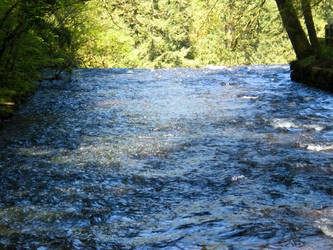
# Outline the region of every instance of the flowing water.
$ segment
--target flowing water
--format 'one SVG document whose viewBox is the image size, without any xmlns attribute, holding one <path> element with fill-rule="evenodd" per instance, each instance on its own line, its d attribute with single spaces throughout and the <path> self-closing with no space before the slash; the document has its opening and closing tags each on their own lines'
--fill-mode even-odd
<svg viewBox="0 0 333 250">
<path fill-rule="evenodd" d="M 39 249 L 233 249 L 333 249 L 333 95 L 289 81 L 289 67 L 282 65 L 271 66 L 215 67 L 200 69 L 163 69 L 159 70 L 107 69 L 76 70 L 74 81 L 65 85 L 44 85 L 12 119 L 4 123 L 0 135 L 0 248 Z"/>
</svg>

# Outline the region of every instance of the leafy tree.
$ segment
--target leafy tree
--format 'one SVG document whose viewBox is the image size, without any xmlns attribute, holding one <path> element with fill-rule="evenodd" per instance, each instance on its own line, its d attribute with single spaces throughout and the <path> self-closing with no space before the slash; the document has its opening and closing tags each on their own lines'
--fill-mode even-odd
<svg viewBox="0 0 333 250">
<path fill-rule="evenodd" d="M 0 102 L 13 101 L 17 102 L 24 96 L 33 90 L 31 83 L 39 79 L 41 71 L 48 67 L 56 68 L 60 71 L 76 66 L 76 53 L 77 49 L 74 45 L 72 37 L 72 30 L 74 13 L 78 12 L 84 0 L 4 0 L 0 2 Z"/>
<path fill-rule="evenodd" d="M 119 22 L 114 20 L 115 18 L 110 15 L 109 14 L 108 10 L 103 2 L 99 0 L 91 0 L 85 4 L 84 9 L 76 19 L 76 22 L 79 23 L 77 30 L 74 33 L 74 39 L 79 45 L 79 57 L 82 58 L 82 62 L 81 66 L 86 67 L 106 67 L 110 68 L 115 67 L 136 67 L 137 63 L 135 59 L 132 59 L 134 51 L 134 40 L 126 29 L 125 27 L 120 27 L 121 24 L 116 24 Z"/>
<path fill-rule="evenodd" d="M 221 0 L 204 1 L 200 0 L 145 0 L 141 1 L 135 0 L 116 0 L 112 1 L 96 0 L 96 8 L 104 7 L 109 18 L 104 19 L 104 12 L 102 22 L 109 20 L 109 26 L 105 25 L 106 29 L 113 33 L 121 34 L 121 37 L 127 37 L 126 50 L 121 49 L 123 43 L 113 40 L 113 50 L 123 53 L 122 58 L 128 58 L 111 62 L 112 58 L 105 56 L 103 60 L 108 65 L 126 65 L 138 67 L 149 67 L 202 66 L 210 64 L 236 65 L 243 64 L 262 64 L 275 62 L 280 63 L 288 61 L 293 56 L 285 36 L 282 32 L 277 10 L 273 7 L 274 1 L 257 0 L 253 1 Z M 94 54 L 95 49 L 86 50 L 91 56 L 85 59 L 95 61 L 91 66 L 101 66 L 96 59 L 96 54 L 100 58 L 107 54 L 108 47 L 99 44 L 100 52 Z M 278 53 L 273 57 L 271 51 L 271 45 L 284 44 L 276 47 Z M 94 36 L 98 37 L 97 30 Z M 99 43 L 97 38 L 94 43 Z M 95 20 L 92 16 L 89 20 Z M 82 55 L 86 54 L 83 49 Z"/>
<path fill-rule="evenodd" d="M 320 47 L 313 15 L 313 10 L 319 11 L 322 16 L 316 20 L 324 19 L 321 17 L 323 16 L 327 21 L 332 14 L 332 0 L 300 0 L 300 2 L 296 0 L 275 0 L 279 10 L 281 17 L 282 21 L 287 32 L 292 45 L 298 59 L 303 59 L 309 56 L 314 55 L 320 55 Z M 307 33 L 306 34 L 301 24 L 300 20 L 300 16 L 303 16 Z M 300 11 L 301 15 L 298 14 Z"/>
<path fill-rule="evenodd" d="M 188 10 L 191 4 L 190 1 L 168 0 L 146 0 L 142 1 L 134 0 L 127 0 L 123 1 L 118 0 L 110 2 L 103 1 L 104 6 L 108 11 L 115 25 L 124 29 L 134 41 L 134 49 L 140 66 L 147 67 L 171 67 L 183 65 L 184 60 L 191 58 L 191 45 L 190 34 L 192 27 L 191 23 L 193 22 L 192 13 Z"/>
</svg>

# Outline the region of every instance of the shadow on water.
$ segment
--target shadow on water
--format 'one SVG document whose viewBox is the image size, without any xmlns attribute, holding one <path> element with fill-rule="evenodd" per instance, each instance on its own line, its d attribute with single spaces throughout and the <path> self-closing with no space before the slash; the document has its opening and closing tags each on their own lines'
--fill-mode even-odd
<svg viewBox="0 0 333 250">
<path fill-rule="evenodd" d="M 73 249 L 117 249 L 122 248 L 211 249 L 314 248 L 329 249 L 333 247 L 332 231 L 333 114 L 333 97 L 288 81 L 289 71 L 286 66 L 272 66 L 227 67 L 199 69 L 137 70 L 127 69 L 93 70 L 77 70 L 76 81 L 64 86 L 50 84 L 41 88 L 22 110 L 12 120 L 7 121 L 0 135 L 0 248 Z"/>
</svg>

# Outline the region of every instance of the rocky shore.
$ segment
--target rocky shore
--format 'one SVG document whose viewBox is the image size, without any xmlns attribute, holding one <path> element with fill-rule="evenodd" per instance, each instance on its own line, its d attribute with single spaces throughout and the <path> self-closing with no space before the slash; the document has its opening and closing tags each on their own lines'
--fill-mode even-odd
<svg viewBox="0 0 333 250">
<path fill-rule="evenodd" d="M 29 90 L 21 93 L 11 94 L 15 91 L 8 90 L 8 94 L 2 93 L 3 96 L 6 101 L 0 101 L 0 121 L 11 117 L 15 111 L 20 105 L 24 104 L 25 100 L 34 93 L 35 90 L 39 88 L 54 86 L 56 88 L 63 87 L 64 85 L 72 80 L 72 73 L 65 71 L 60 71 L 53 69 L 46 69 L 41 75 L 40 80 L 36 82 L 31 84 L 33 86 L 26 89 Z"/>
</svg>

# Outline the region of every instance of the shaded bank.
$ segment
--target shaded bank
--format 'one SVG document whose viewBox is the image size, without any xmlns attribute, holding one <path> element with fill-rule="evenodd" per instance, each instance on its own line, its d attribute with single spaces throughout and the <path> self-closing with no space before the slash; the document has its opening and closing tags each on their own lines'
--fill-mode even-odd
<svg viewBox="0 0 333 250">
<path fill-rule="evenodd" d="M 78 67 L 80 60 L 78 53 L 82 31 L 82 25 L 78 18 L 86 0 L 59 0 L 55 1 L 0 1 L 0 119 L 10 117 L 15 110 L 29 97 L 35 92 L 35 87 L 33 83 L 43 78 L 39 74 L 47 68 L 51 68 L 63 71 Z"/>
<path fill-rule="evenodd" d="M 291 80 L 297 82 L 303 83 L 310 86 L 328 91 L 333 93 L 333 73 L 332 62 L 325 60 L 311 60 L 311 58 L 305 58 L 307 59 L 294 61 L 290 63 L 291 75 Z"/>
<path fill-rule="evenodd" d="M 8 88 L 4 88 L 0 89 L 0 122 L 5 119 L 10 118 L 13 114 L 24 101 L 35 92 L 35 87 L 31 84 L 30 86 L 30 84 L 26 86 L 26 89 L 23 89 L 21 92 L 17 93 L 17 91 Z M 1 128 L 1 123 L 0 126 Z"/>
<path fill-rule="evenodd" d="M 10 118 L 17 109 L 26 102 L 26 100 L 34 94 L 36 90 L 44 86 L 53 86 L 58 87 L 64 85 L 68 83 L 72 80 L 72 71 L 60 71 L 57 69 L 46 69 L 41 73 L 40 78 L 37 82 L 27 84 L 25 88 L 18 91 L 11 90 L 6 88 L 0 89 L 0 122 L 5 119 Z M 0 126 L 1 129 L 1 123 Z"/>
</svg>

